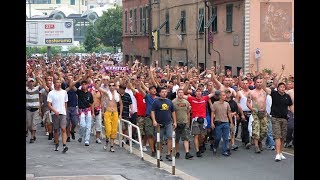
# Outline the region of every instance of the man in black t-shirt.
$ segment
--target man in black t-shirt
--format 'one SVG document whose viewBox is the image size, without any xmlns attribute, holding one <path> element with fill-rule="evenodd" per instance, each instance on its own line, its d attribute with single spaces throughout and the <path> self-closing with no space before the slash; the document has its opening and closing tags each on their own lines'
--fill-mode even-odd
<svg viewBox="0 0 320 180">
<path fill-rule="evenodd" d="M 294 113 L 293 104 L 293 103 L 290 96 L 289 95 L 285 93 L 285 83 L 281 82 L 277 85 L 277 90 L 272 90 L 269 88 L 265 88 L 266 92 L 271 95 L 272 99 L 271 113 L 272 117 L 272 123 L 273 137 L 275 140 L 276 150 L 276 154 L 275 161 L 280 161 L 286 159 L 283 155 L 282 152 L 284 144 L 284 139 L 286 138 L 287 132 L 287 122 L 288 106 L 293 114 Z"/>
</svg>

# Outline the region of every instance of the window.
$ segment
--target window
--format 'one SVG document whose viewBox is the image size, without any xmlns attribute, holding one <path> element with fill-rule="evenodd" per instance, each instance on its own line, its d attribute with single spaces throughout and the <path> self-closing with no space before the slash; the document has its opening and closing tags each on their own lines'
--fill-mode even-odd
<svg viewBox="0 0 320 180">
<path fill-rule="evenodd" d="M 225 71 L 226 73 L 228 69 L 229 70 L 232 72 L 232 67 L 230 66 L 225 66 Z"/>
<path fill-rule="evenodd" d="M 125 11 L 125 33 L 129 32 L 128 31 L 128 13 L 129 12 Z"/>
<path fill-rule="evenodd" d="M 199 11 L 199 16 L 197 26 L 197 31 L 200 33 L 204 33 L 204 8 L 200 8 Z"/>
<path fill-rule="evenodd" d="M 213 20 L 212 25 L 212 32 L 217 32 L 217 18 L 218 20 L 217 13 L 217 6 L 213 6 L 212 9 L 212 14 L 213 18 L 215 16 L 217 17 Z"/>
<path fill-rule="evenodd" d="M 128 32 L 132 33 L 133 29 L 132 25 L 133 21 L 132 16 L 132 10 L 130 10 L 129 19 L 129 27 L 130 31 Z"/>
<path fill-rule="evenodd" d="M 134 9 L 134 31 L 136 34 L 137 30 L 137 11 L 138 10 Z"/>
<path fill-rule="evenodd" d="M 181 23 L 181 33 L 186 33 L 186 13 L 184 9 L 182 12 L 181 10 L 181 20 L 182 18 Z"/>
<path fill-rule="evenodd" d="M 241 75 L 240 74 L 240 70 L 243 68 L 241 67 L 237 67 L 237 76 Z"/>
<path fill-rule="evenodd" d="M 143 31 L 144 22 L 143 15 L 143 9 L 144 8 L 140 7 L 139 16 L 140 14 L 140 33 L 144 32 Z"/>
<path fill-rule="evenodd" d="M 169 11 L 166 11 L 165 17 L 166 21 L 166 24 L 165 33 L 168 34 L 170 33 L 169 28 Z"/>
<path fill-rule="evenodd" d="M 148 27 L 149 25 L 148 21 L 149 23 L 149 9 L 147 5 L 144 9 L 144 13 L 145 25 L 145 30 L 144 31 L 147 35 L 149 32 L 149 27 Z"/>
<path fill-rule="evenodd" d="M 185 29 L 185 11 L 183 11 L 185 10 L 181 11 L 181 16 L 175 28 L 175 30 L 178 30 L 179 27 L 181 27 L 181 34 L 184 34 L 186 32 Z"/>
<path fill-rule="evenodd" d="M 30 0 L 28 1 L 32 3 L 30 4 L 51 4 L 51 0 Z"/>
<path fill-rule="evenodd" d="M 232 20 L 233 16 L 233 4 L 227 4 L 226 7 L 226 31 L 228 32 L 232 32 L 232 22 L 233 18 Z"/>
<path fill-rule="evenodd" d="M 56 4 L 61 4 L 61 0 L 56 0 Z"/>
<path fill-rule="evenodd" d="M 70 0 L 70 5 L 75 5 L 75 0 Z"/>
</svg>

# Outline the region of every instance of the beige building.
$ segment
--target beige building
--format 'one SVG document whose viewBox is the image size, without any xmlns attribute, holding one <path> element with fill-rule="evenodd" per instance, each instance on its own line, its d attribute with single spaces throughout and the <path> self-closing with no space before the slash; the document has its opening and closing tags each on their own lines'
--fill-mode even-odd
<svg viewBox="0 0 320 180">
<path fill-rule="evenodd" d="M 285 0 L 280 3 L 272 0 L 179 0 L 173 1 L 169 0 L 154 1 L 151 6 L 153 39 L 155 39 L 151 57 L 151 61 L 159 60 L 159 64 L 163 66 L 167 64 L 176 65 L 183 65 L 194 66 L 200 69 L 220 66 L 223 73 L 226 69 L 231 69 L 233 74 L 237 75 L 242 67 L 245 73 L 248 72 L 250 64 L 255 64 L 255 69 L 260 71 L 266 68 L 276 71 L 280 71 L 281 64 L 286 64 L 286 69 L 285 74 L 293 74 L 293 38 L 293 0 Z M 279 36 L 283 38 L 274 38 L 271 36 Z M 260 51 L 260 57 L 255 54 Z M 279 20 L 278 16 L 285 16 Z"/>
<path fill-rule="evenodd" d="M 294 75 L 294 35 L 294 0 L 283 0 L 280 2 L 276 0 L 263 0 L 257 1 L 249 0 L 245 0 L 245 40 L 244 63 L 245 71 L 248 72 L 249 66 L 251 64 L 255 64 L 254 69 L 260 71 L 266 68 L 270 69 L 276 72 L 280 72 L 282 64 L 285 64 L 285 70 L 284 75 Z M 256 49 L 260 50 L 260 57 L 256 55 Z"/>
<path fill-rule="evenodd" d="M 244 5 L 242 0 L 219 0 L 212 1 L 192 0 L 178 0 L 174 1 L 166 0 L 161 0 L 159 4 L 152 5 L 152 27 L 153 31 L 159 29 L 158 50 L 153 50 L 152 55 L 152 60 L 161 60 L 161 65 L 171 64 L 172 65 L 187 65 L 190 67 L 194 66 L 201 70 L 214 66 L 221 65 L 223 72 L 225 68 L 231 69 L 235 75 L 243 65 L 243 33 Z"/>
</svg>

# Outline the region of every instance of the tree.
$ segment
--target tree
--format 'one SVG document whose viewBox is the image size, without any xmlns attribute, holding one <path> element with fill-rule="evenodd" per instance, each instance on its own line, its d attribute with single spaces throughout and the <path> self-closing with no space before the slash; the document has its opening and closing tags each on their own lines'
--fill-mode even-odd
<svg viewBox="0 0 320 180">
<path fill-rule="evenodd" d="M 110 46 L 114 47 L 114 51 L 116 52 L 116 48 L 118 45 L 118 47 L 122 45 L 122 8 L 118 6 L 114 8 L 108 9 L 108 11 L 104 12 L 102 16 L 96 20 L 96 31 L 98 35 L 98 36 L 101 40 L 101 44 L 102 43 L 106 46 Z"/>
<path fill-rule="evenodd" d="M 87 29 L 87 32 L 85 36 L 84 46 L 87 52 L 92 52 L 94 48 L 98 46 L 99 44 L 99 39 L 97 37 L 97 33 L 95 32 L 93 24 L 90 24 Z"/>
</svg>

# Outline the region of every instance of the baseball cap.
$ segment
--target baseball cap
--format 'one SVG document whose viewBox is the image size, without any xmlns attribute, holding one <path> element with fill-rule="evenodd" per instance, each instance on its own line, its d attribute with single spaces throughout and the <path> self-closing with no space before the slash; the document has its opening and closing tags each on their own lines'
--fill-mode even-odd
<svg viewBox="0 0 320 180">
<path fill-rule="evenodd" d="M 160 83 L 166 83 L 168 82 L 164 79 L 161 79 Z"/>
<path fill-rule="evenodd" d="M 35 82 L 34 78 L 28 78 L 27 82 L 28 80 L 28 82 L 31 81 Z"/>
<path fill-rule="evenodd" d="M 218 90 L 215 91 L 215 96 L 219 96 L 220 95 L 220 91 Z"/>
</svg>

